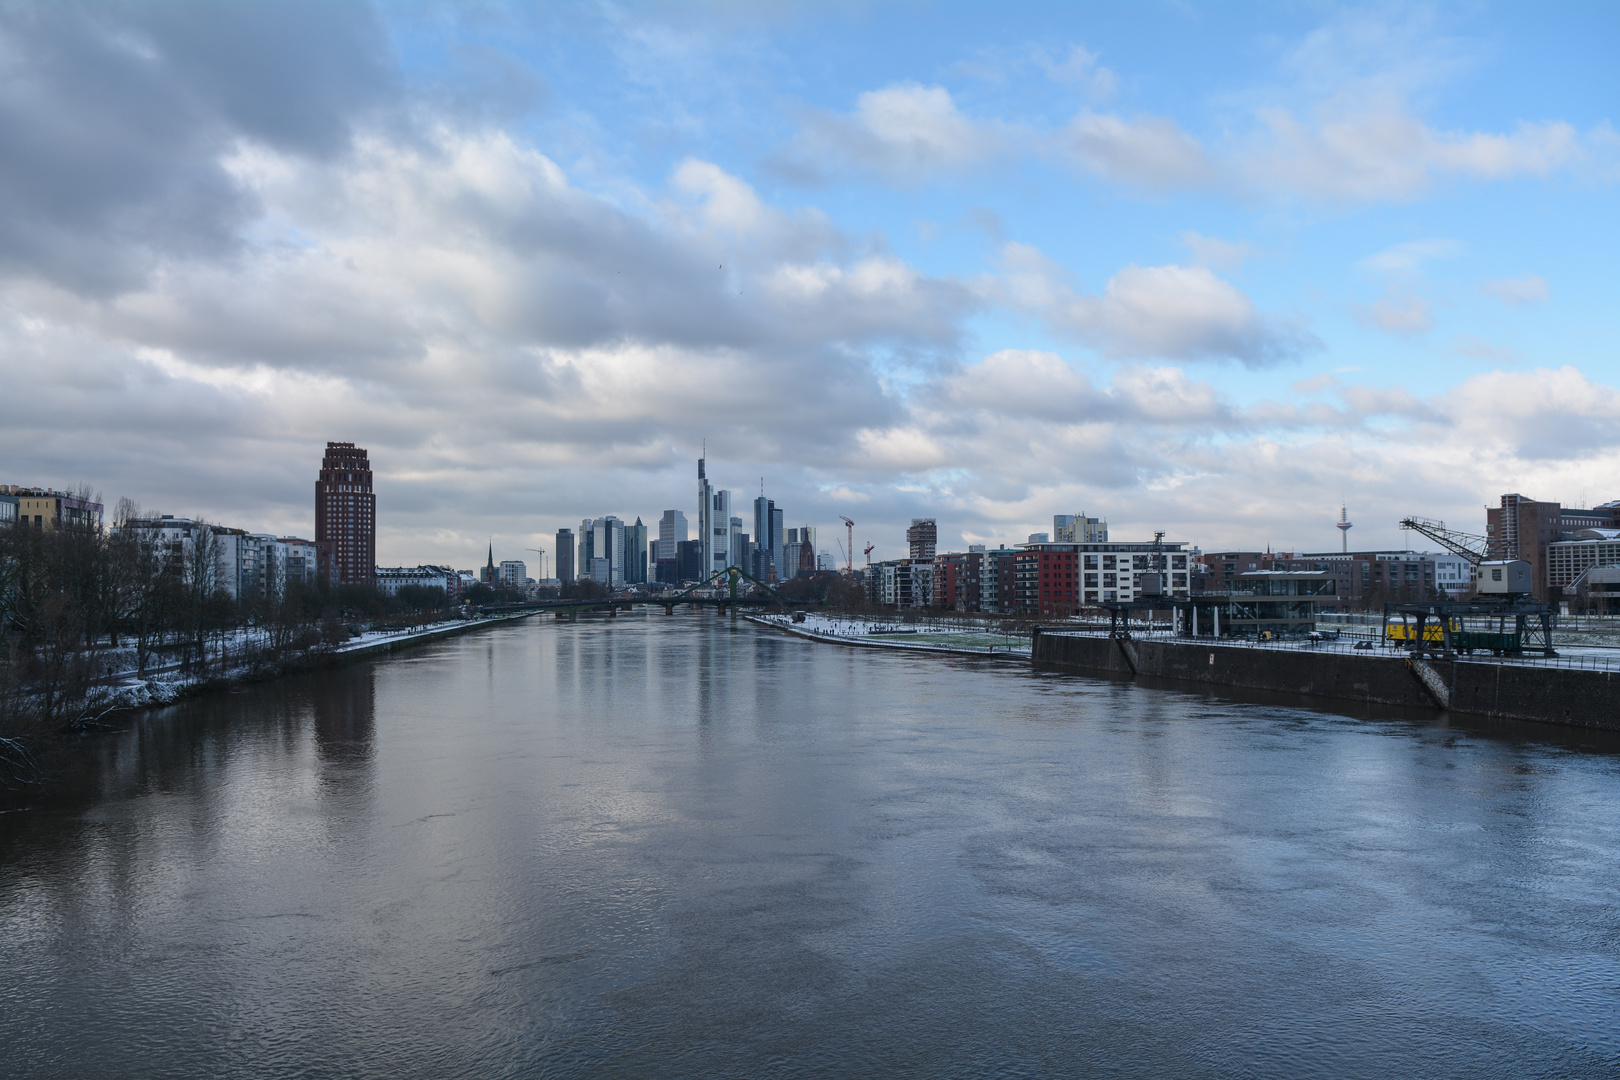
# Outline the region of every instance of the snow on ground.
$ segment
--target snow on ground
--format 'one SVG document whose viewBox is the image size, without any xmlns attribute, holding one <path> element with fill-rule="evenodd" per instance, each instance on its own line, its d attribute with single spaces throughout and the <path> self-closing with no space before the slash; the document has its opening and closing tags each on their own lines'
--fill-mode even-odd
<svg viewBox="0 0 1620 1080">
<path fill-rule="evenodd" d="M 979 626 L 960 620 L 908 623 L 854 616 L 843 616 L 806 613 L 803 622 L 794 623 L 790 616 L 768 615 L 756 616 L 757 621 L 820 638 L 899 648 L 959 651 L 963 653 L 1030 656 L 1030 638 L 1003 634 L 988 625 Z"/>
</svg>

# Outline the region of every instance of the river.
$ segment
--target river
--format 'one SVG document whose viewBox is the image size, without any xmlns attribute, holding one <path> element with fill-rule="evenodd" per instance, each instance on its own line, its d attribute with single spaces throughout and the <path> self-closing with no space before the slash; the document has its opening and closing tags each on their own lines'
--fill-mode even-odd
<svg viewBox="0 0 1620 1080">
<path fill-rule="evenodd" d="M 705 614 L 534 621 L 464 635 L 393 657 L 188 702 L 93 743 L 89 790 L 56 806 L 0 816 L 0 1074 L 45 1077 L 750 1077 L 773 1076 L 1509 1077 L 1620 1076 L 1620 747 L 1609 737 L 1511 726 L 1459 728 L 1421 717 L 1373 716 L 1039 672 L 1020 665 L 829 646 Z"/>
</svg>

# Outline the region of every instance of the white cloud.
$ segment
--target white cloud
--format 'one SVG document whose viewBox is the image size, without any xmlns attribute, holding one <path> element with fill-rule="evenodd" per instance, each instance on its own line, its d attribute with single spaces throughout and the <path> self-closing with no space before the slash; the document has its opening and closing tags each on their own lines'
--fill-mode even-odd
<svg viewBox="0 0 1620 1080">
<path fill-rule="evenodd" d="M 1015 243 L 1004 246 L 1005 281 L 1012 303 L 1037 313 L 1056 331 L 1078 339 L 1113 359 L 1234 359 L 1250 366 L 1261 366 L 1295 357 L 1320 345 L 1310 333 L 1261 315 L 1247 296 L 1203 266 L 1128 266 L 1113 275 L 1099 295 L 1085 294 L 1066 284 L 1060 271 L 1033 248 Z"/>
<path fill-rule="evenodd" d="M 778 169 L 808 178 L 822 177 L 829 169 L 847 169 L 902 184 L 913 184 L 937 172 L 969 169 L 989 161 L 1008 144 L 1009 133 L 998 125 L 975 122 L 960 113 L 948 89 L 906 81 L 860 94 L 852 114 L 812 113 L 797 139 L 774 161 Z"/>
<path fill-rule="evenodd" d="M 1172 120 L 1162 117 L 1140 117 L 1132 120 L 1087 111 L 1075 116 L 1059 139 L 1061 148 L 1086 169 L 1110 180 L 1158 189 L 1201 186 L 1213 180 L 1214 168 L 1202 147 Z"/>
<path fill-rule="evenodd" d="M 1182 243 L 1190 249 L 1196 263 L 1217 270 L 1233 271 L 1240 268 L 1245 261 L 1255 257 L 1256 249 L 1246 241 L 1228 241 L 1217 238 L 1205 236 L 1193 231 L 1182 233 Z"/>
<path fill-rule="evenodd" d="M 1461 253 L 1462 245 L 1454 240 L 1442 238 L 1431 238 L 1425 240 L 1406 242 L 1392 246 L 1365 258 L 1358 265 L 1365 269 L 1388 275 L 1413 275 L 1419 273 L 1425 263 L 1432 260 L 1453 257 Z"/>
<path fill-rule="evenodd" d="M 1535 275 L 1527 275 L 1519 278 L 1496 278 L 1485 281 L 1481 287 L 1483 291 L 1497 297 L 1509 305 L 1518 306 L 1544 302 L 1551 292 L 1545 279 Z"/>
<path fill-rule="evenodd" d="M 1358 305 L 1355 310 L 1358 320 L 1390 333 L 1400 335 L 1415 335 L 1425 333 L 1433 327 L 1432 309 L 1427 300 L 1411 292 L 1397 288 L 1390 288 L 1380 299 L 1369 305 Z"/>
<path fill-rule="evenodd" d="M 1098 55 L 1077 44 L 1058 60 L 1042 50 L 1037 50 L 1034 55 L 1036 61 L 1054 82 L 1079 88 L 1092 100 L 1102 100 L 1111 96 L 1116 88 L 1117 80 L 1114 72 L 1098 63 Z"/>
<path fill-rule="evenodd" d="M 1564 122 L 1523 123 L 1511 134 L 1480 132 L 1437 132 L 1413 115 L 1401 100 L 1387 96 L 1379 100 L 1337 100 L 1318 106 L 1312 119 L 1304 122 L 1290 109 L 1272 106 L 1256 110 L 1262 131 L 1234 157 L 1235 170 L 1256 188 L 1330 202 L 1409 201 L 1424 193 L 1437 179 L 1452 175 L 1484 180 L 1500 180 L 1526 175 L 1544 177 L 1573 164 L 1583 152 L 1573 128 Z"/>
</svg>

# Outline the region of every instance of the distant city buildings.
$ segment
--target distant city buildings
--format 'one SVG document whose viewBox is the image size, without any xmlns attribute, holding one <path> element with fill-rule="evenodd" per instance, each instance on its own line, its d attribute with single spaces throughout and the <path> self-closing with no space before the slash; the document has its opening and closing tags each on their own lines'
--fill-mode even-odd
<svg viewBox="0 0 1620 1080">
<path fill-rule="evenodd" d="M 373 476 L 366 450 L 348 442 L 328 442 L 316 485 L 315 512 L 315 541 L 323 560 L 323 577 L 332 585 L 371 585 L 374 579 L 375 555 L 376 507 L 372 484 Z"/>
</svg>

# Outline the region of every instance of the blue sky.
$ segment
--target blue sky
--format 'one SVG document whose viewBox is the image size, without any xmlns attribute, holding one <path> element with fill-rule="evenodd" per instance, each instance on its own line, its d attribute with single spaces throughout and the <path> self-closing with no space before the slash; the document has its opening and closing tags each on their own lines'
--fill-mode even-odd
<svg viewBox="0 0 1620 1080">
<path fill-rule="evenodd" d="M 1348 500 L 1361 546 L 1404 545 L 1395 520 L 1416 512 L 1474 529 L 1502 491 L 1581 503 L 1620 498 L 1613 291 L 1620 161 L 1613 5 L 1054 4 L 22 5 L 0 20 L 0 366 L 6 385 L 34 391 L 0 434 L 8 481 L 91 485 L 158 510 L 307 535 L 320 445 L 329 437 L 367 444 L 379 470 L 380 559 L 473 564 L 488 534 L 511 553 L 584 516 L 694 512 L 694 456 L 707 438 L 711 477 L 750 497 L 764 481 L 794 522 L 828 527 L 847 512 L 881 557 L 898 552 L 910 516 L 937 516 L 945 545 L 1020 540 L 1059 513 L 1101 514 L 1126 538 L 1158 530 L 1206 546 L 1334 547 L 1338 501 Z"/>
</svg>

